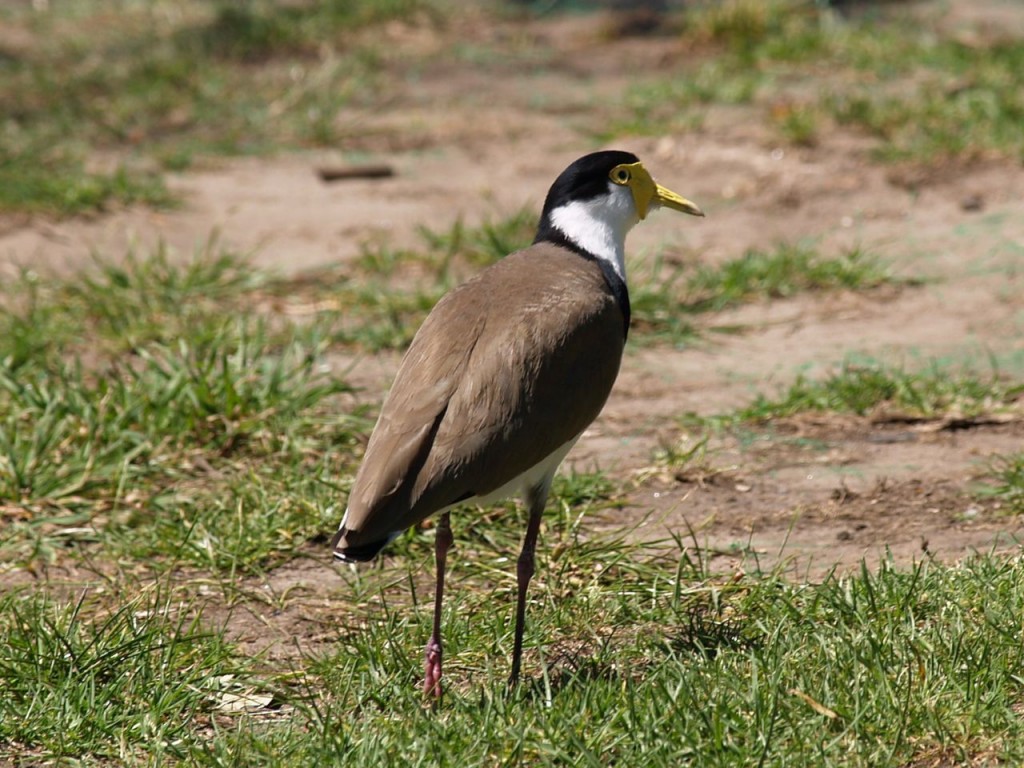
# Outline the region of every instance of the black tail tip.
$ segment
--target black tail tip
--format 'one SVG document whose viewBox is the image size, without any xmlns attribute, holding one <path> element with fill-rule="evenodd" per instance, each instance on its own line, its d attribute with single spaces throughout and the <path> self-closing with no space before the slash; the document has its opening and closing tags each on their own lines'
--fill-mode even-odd
<svg viewBox="0 0 1024 768">
<path fill-rule="evenodd" d="M 391 540 L 387 538 L 366 544 L 359 545 L 339 546 L 347 531 L 345 528 L 341 528 L 332 541 L 333 555 L 336 560 L 343 562 L 366 562 L 372 560 Z"/>
</svg>

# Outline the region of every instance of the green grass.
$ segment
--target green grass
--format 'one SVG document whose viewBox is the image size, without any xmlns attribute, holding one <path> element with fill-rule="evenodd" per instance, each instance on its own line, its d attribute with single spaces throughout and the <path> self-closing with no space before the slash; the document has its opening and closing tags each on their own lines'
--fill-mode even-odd
<svg viewBox="0 0 1024 768">
<path fill-rule="evenodd" d="M 242 255 L 220 248 L 212 240 L 189 258 L 169 254 L 163 244 L 146 254 L 129 253 L 119 260 L 95 258 L 93 266 L 70 280 L 54 281 L 26 268 L 0 290 L 0 359 L 15 370 L 27 362 L 51 362 L 71 356 L 115 355 L 131 352 L 150 343 L 175 344 L 185 336 L 193 346 L 218 335 L 234 310 L 239 313 L 252 303 L 241 300 L 259 298 L 261 289 L 272 281 L 272 275 L 252 269 Z"/>
<path fill-rule="evenodd" d="M 234 571 L 252 570 L 280 557 L 280 550 L 321 532 L 336 492 L 331 476 L 347 464 L 325 465 L 350 448 L 367 425 L 362 411 L 332 412 L 331 404 L 348 386 L 322 368 L 326 341 L 315 324 L 298 326 L 260 312 L 260 299 L 274 280 L 231 253 L 208 250 L 189 260 L 177 260 L 160 249 L 151 255 L 101 263 L 66 282 L 46 280 L 28 270 L 5 288 L 0 315 L 0 460 L 0 559 L 12 562 L 54 562 L 66 548 L 87 545 L 141 559 L 167 556 L 166 569 L 186 561 Z M 213 551 L 209 547 L 211 529 L 222 543 Z"/>
<path fill-rule="evenodd" d="M 0 623 L 5 639 L 0 655 L 5 690 L 0 705 L 0 746 L 9 757 L 41 758 L 45 760 L 129 763 L 183 759 L 224 694 L 241 689 L 245 664 L 219 634 L 203 628 L 198 617 L 184 606 L 157 595 L 138 596 L 109 611 L 98 610 L 87 597 L 67 601 L 48 596 L 15 593 L 0 594 Z"/>
<path fill-rule="evenodd" d="M 307 5 L 282 5 L 264 0 L 247 0 L 241 4 L 221 1 L 216 3 L 216 11 L 212 20 L 196 28 L 182 30 L 183 44 L 189 46 L 198 45 L 208 56 L 245 61 L 259 61 L 284 54 L 313 54 L 319 45 L 339 34 L 397 19 L 403 19 L 419 13 L 436 12 L 426 0 L 381 0 L 377 2 L 334 0 Z"/>
<path fill-rule="evenodd" d="M 488 217 L 478 226 L 467 226 L 462 219 L 458 219 L 446 229 L 437 230 L 421 225 L 418 230 L 422 245 L 421 249 L 394 249 L 386 243 L 365 243 L 357 263 L 365 275 L 385 278 L 399 277 L 417 267 L 436 281 L 451 281 L 453 269 L 464 270 L 468 265 L 476 271 L 497 261 L 512 252 L 524 248 L 531 243 L 536 231 L 538 214 L 530 208 L 524 207 L 504 217 Z"/>
<path fill-rule="evenodd" d="M 344 108 L 385 97 L 378 48 L 360 31 L 400 17 L 435 25 L 442 17 L 426 0 L 333 0 L 321 3 L 284 5 L 260 0 L 174 3 L 172 7 L 105 0 L 72 8 L 56 3 L 48 10 L 32 13 L 15 8 L 0 9 L 0 19 L 32 43 L 0 53 L 0 102 L 9 105 L 0 152 L 0 209 L 67 215 L 135 202 L 163 206 L 174 202 L 161 180 L 160 167 L 181 170 L 206 155 L 266 153 L 277 149 L 336 145 L 346 131 Z M 108 170 L 91 169 L 98 156 L 110 161 Z"/>
<path fill-rule="evenodd" d="M 658 465 L 674 470 L 694 459 L 702 460 L 708 431 L 725 430 L 732 432 L 744 443 L 752 438 L 765 439 L 762 429 L 772 421 L 810 412 L 849 414 L 897 422 L 936 421 L 953 428 L 967 428 L 990 419 L 1013 419 L 1019 412 L 1024 385 L 995 371 L 986 375 L 969 370 L 956 370 L 935 362 L 922 368 L 912 369 L 880 363 L 857 363 L 847 362 L 819 377 L 798 374 L 793 382 L 774 394 L 759 393 L 748 406 L 709 416 L 686 412 L 679 422 L 705 435 L 688 449 L 682 444 L 665 448 L 655 457 Z M 995 457 L 984 480 L 976 490 L 981 496 L 998 498 L 1006 510 L 1014 514 L 1021 509 L 1021 484 L 1024 478 L 1018 457 Z M 778 441 L 778 437 L 772 434 L 768 439 Z"/>
<path fill-rule="evenodd" d="M 2 557 L 16 562 L 55 561 L 68 545 L 97 547 L 172 568 L 179 562 L 231 573 L 253 573 L 293 556 L 295 546 L 331 527 L 339 515 L 337 498 L 354 469 L 352 450 L 365 437 L 370 415 L 361 410 L 338 411 L 334 403 L 347 386 L 324 369 L 324 355 L 331 344 L 372 351 L 403 348 L 438 298 L 464 276 L 529 242 L 533 217 L 524 210 L 471 228 L 458 221 L 449 229 L 423 231 L 423 251 L 368 247 L 355 266 L 288 281 L 252 267 L 243 258 L 210 244 L 191 259 L 179 260 L 160 247 L 148 255 L 129 254 L 119 261 L 102 261 L 68 282 L 45 280 L 28 270 L 6 288 L 0 318 L 0 499 L 6 523 L 0 537 Z M 858 251 L 830 260 L 805 249 L 782 246 L 773 253 L 751 253 L 717 268 L 700 267 L 664 278 L 657 264 L 633 295 L 636 336 L 650 344 L 693 340 L 697 314 L 742 302 L 838 287 L 871 287 L 888 278 L 882 266 Z M 286 307 L 292 302 L 315 308 L 292 321 Z"/>
<path fill-rule="evenodd" d="M 977 47 L 952 41 L 944 41 L 934 46 L 920 45 L 906 54 L 908 61 L 913 57 L 924 66 L 913 71 L 916 85 L 909 96 L 897 87 L 881 88 L 869 83 L 834 94 L 823 102 L 840 124 L 849 124 L 865 130 L 880 140 L 877 152 L 886 160 L 921 160 L 972 159 L 998 156 L 1024 161 L 1024 142 L 1014 127 L 1024 115 L 1024 74 L 1024 43 L 1016 42 Z"/>
<path fill-rule="evenodd" d="M 167 189 L 162 178 L 154 173 L 134 172 L 123 166 L 109 173 L 87 171 L 80 156 L 66 152 L 60 153 L 32 148 L 13 149 L 0 147 L 0 210 L 8 210 L 65 215 L 89 211 L 105 211 L 116 205 L 142 204 L 154 207 L 170 208 L 178 202 Z"/>
<path fill-rule="evenodd" d="M 423 244 L 420 248 L 396 249 L 385 243 L 367 243 L 353 267 L 330 269 L 293 284 L 279 282 L 268 290 L 285 298 L 323 307 L 318 315 L 330 341 L 371 351 L 406 348 L 428 313 L 445 293 L 481 269 L 511 252 L 529 245 L 535 233 L 537 215 L 525 208 L 506 216 L 486 219 L 478 226 L 467 226 L 459 219 L 446 229 L 420 228 L 419 234 Z"/>
<path fill-rule="evenodd" d="M 258 454 L 273 454 L 293 436 L 282 428 L 295 422 L 297 416 L 340 388 L 338 384 L 319 382 L 313 370 L 314 352 L 295 345 L 279 353 L 269 348 L 259 328 L 250 330 L 243 324 L 228 324 L 210 350 L 193 349 L 184 340 L 175 348 L 149 347 L 139 352 L 137 367 L 113 367 L 94 377 L 79 365 L 65 364 L 54 368 L 16 371 L 0 366 L 0 386 L 5 392 L 0 408 L 5 425 L 0 441 L 6 482 L 0 483 L 0 499 L 28 501 L 53 500 L 82 492 L 90 486 L 126 472 L 158 471 L 164 457 L 196 445 L 226 456 L 240 450 Z"/>
<path fill-rule="evenodd" d="M 96 259 L 93 270 L 87 270 L 63 286 L 62 308 L 74 307 L 94 329 L 95 335 L 102 339 L 113 339 L 130 349 L 152 342 L 172 343 L 186 336 L 194 343 L 210 333 L 216 334 L 228 310 L 240 308 L 240 297 L 255 295 L 272 277 L 267 273 L 252 269 L 243 256 L 218 247 L 215 241 L 210 241 L 189 260 L 170 254 L 162 243 L 145 255 L 130 253 L 122 260 L 115 262 Z"/>
<path fill-rule="evenodd" d="M 631 302 L 633 314 L 633 327 L 642 340 L 679 344 L 694 340 L 698 333 L 694 318 L 699 314 L 717 311 L 748 302 L 790 297 L 801 293 L 840 290 L 869 290 L 887 284 L 898 284 L 907 282 L 893 276 L 888 268 L 876 257 L 859 249 L 853 249 L 834 257 L 825 256 L 809 247 L 783 243 L 771 251 L 753 250 L 719 265 L 669 265 L 662 259 L 639 264 L 631 272 Z"/>
<path fill-rule="evenodd" d="M 372 351 L 404 348 L 435 303 L 450 289 L 506 254 L 530 244 L 535 226 L 534 216 L 524 209 L 507 217 L 486 221 L 474 228 L 458 221 L 446 230 L 421 229 L 422 248 L 396 249 L 383 244 L 366 245 L 354 269 L 329 270 L 296 284 L 281 283 L 267 287 L 268 292 L 305 303 L 325 307 L 320 315 L 331 341 Z M 701 335 L 699 316 L 749 302 L 834 290 L 871 290 L 884 285 L 905 285 L 913 281 L 895 277 L 880 259 L 858 248 L 829 257 L 809 247 L 784 243 L 769 251 L 752 251 L 716 266 L 671 263 L 664 258 L 634 261 L 629 267 L 632 338 L 642 344 L 690 344 Z"/>
<path fill-rule="evenodd" d="M 424 707 L 417 683 L 430 622 L 432 535 L 429 525 L 400 537 L 379 563 L 356 570 L 329 566 L 324 540 L 337 524 L 372 414 L 353 407 L 339 374 L 325 370 L 333 317 L 290 320 L 280 301 L 324 301 L 358 280 L 422 292 L 492 260 L 529 235 L 526 215 L 423 234 L 431 253 L 369 250 L 351 274 L 284 281 L 214 247 L 183 263 L 163 251 L 103 262 L 70 281 L 54 281 L 28 271 L 4 289 L 0 334 L 0 580 L 0 679 L 0 752 L 14 762 L 292 766 L 342 763 L 592 765 L 896 765 L 940 759 L 955 763 L 996 755 L 1010 763 L 1024 756 L 1024 735 L 1016 712 L 1021 700 L 1019 618 L 1024 605 L 1024 561 L 983 555 L 952 567 L 930 562 L 826 577 L 821 584 L 801 584 L 748 558 L 743 576 L 715 574 L 690 541 L 645 542 L 618 524 L 624 484 L 599 470 L 559 476 L 543 524 L 537 576 L 531 589 L 523 685 L 506 692 L 517 553 L 526 515 L 515 503 L 456 511 L 445 615 L 447 697 L 437 713 Z M 816 388 L 804 381 L 774 407 L 871 408 L 862 391 L 928 413 L 1007 407 L 1020 389 L 1000 382 L 849 368 Z M 782 247 L 776 254 L 750 254 L 719 269 L 681 272 L 676 287 L 697 312 L 802 290 L 849 286 L 844 270 L 863 271 L 863 254 L 830 261 Z M 704 441 L 663 458 L 677 469 L 703 457 Z M 370 327 L 375 305 L 352 303 L 346 310 Z M 294 638 L 253 655 L 253 631 L 261 638 Z M 230 703 L 257 696 L 237 712 Z"/>
<path fill-rule="evenodd" d="M 1019 415 L 1024 385 L 997 372 L 987 375 L 949 370 L 936 363 L 917 371 L 876 363 L 870 365 L 847 363 L 818 379 L 799 374 L 795 381 L 776 396 L 759 394 L 750 405 L 732 412 L 708 417 L 686 414 L 683 423 L 702 428 L 739 428 L 738 437 L 748 440 L 747 427 L 806 412 L 855 414 L 899 421 L 944 420 L 953 427 L 967 427 L 993 419 L 1014 419 Z M 1024 454 L 993 455 L 972 491 L 980 498 L 992 501 L 1004 515 L 1017 515 L 1024 511 Z M 656 457 L 658 464 L 673 469 L 703 459 L 706 436 L 687 449 L 681 444 L 664 449 Z"/>
<path fill-rule="evenodd" d="M 6 688 L 0 707 L 0 741 L 11 756 L 142 762 L 172 759 L 199 765 L 307 765 L 311 762 L 375 761 L 399 754 L 410 764 L 607 764 L 675 765 L 699 759 L 702 765 L 890 765 L 940 757 L 957 764 L 988 755 L 1012 762 L 1024 755 L 1024 732 L 1015 713 L 1021 701 L 1019 617 L 1024 607 L 1024 561 L 982 555 L 952 567 L 926 561 L 904 570 L 884 561 L 878 569 L 826 577 L 820 584 L 800 584 L 752 566 L 742 578 L 717 578 L 689 554 L 652 557 L 644 547 L 617 536 L 583 535 L 575 489 L 585 488 L 583 507 L 608 492 L 599 474 L 566 479 L 543 532 L 538 573 L 531 592 L 524 682 L 514 693 L 505 692 L 515 577 L 512 557 L 523 520 L 519 512 L 487 519 L 498 538 L 479 537 L 465 512 L 458 514 L 445 617 L 447 696 L 440 712 L 425 711 L 417 685 L 422 645 L 429 633 L 430 582 L 423 582 L 430 537 L 390 558 L 380 580 L 371 573 L 345 575 L 345 599 L 330 613 L 331 642 L 320 655 L 295 654 L 285 666 L 244 658 L 226 641 L 218 624 L 202 625 L 198 609 L 156 593 L 98 601 L 7 593 L 0 602 L 0 622 L 8 639 L 0 656 Z M 230 715 L 222 711 L 228 694 L 271 696 L 276 709 Z M 197 589 L 184 581 L 178 594 Z M 286 606 L 303 597 L 281 597 Z"/>
<path fill-rule="evenodd" d="M 1005 514 L 1018 515 L 1024 513 L 1024 452 L 1001 456 L 995 456 L 990 460 L 988 470 L 983 482 L 977 490 L 983 498 L 998 500 L 1001 509 Z"/>
<path fill-rule="evenodd" d="M 865 415 L 879 408 L 908 419 L 924 419 L 944 417 L 969 418 L 1011 409 L 1024 391 L 1023 385 L 994 376 L 982 377 L 970 373 L 953 374 L 936 366 L 921 371 L 910 371 L 882 365 L 873 366 L 847 364 L 821 379 L 810 379 L 802 375 L 777 397 L 759 395 L 753 404 L 737 412 L 734 418 L 744 421 L 756 421 L 788 416 L 805 411 L 829 411 Z"/>
<path fill-rule="evenodd" d="M 10 755 L 151 761 L 176 757 L 195 765 L 296 765 L 345 761 L 375 762 L 399 755 L 407 764 L 676 765 L 699 760 L 702 765 L 898 765 L 941 758 L 956 765 L 988 757 L 1010 762 L 1024 758 L 1024 733 L 1016 713 L 1021 701 L 1019 617 L 1024 607 L 1022 560 L 979 556 L 952 567 L 926 561 L 904 570 L 884 561 L 878 569 L 825 578 L 821 584 L 795 584 L 772 573 L 717 580 L 688 558 L 653 558 L 619 539 L 578 541 L 551 560 L 543 549 L 530 607 L 524 682 L 512 694 L 505 691 L 514 577 L 510 558 L 459 538 L 445 615 L 447 697 L 439 713 L 425 710 L 417 686 L 421 647 L 430 629 L 426 587 L 417 606 L 389 601 L 409 589 L 419 562 L 391 563 L 395 582 L 380 589 L 384 604 L 337 612 L 331 649 L 318 656 L 296 655 L 289 669 L 260 673 L 212 631 L 204 632 L 173 604 L 129 601 L 113 612 L 89 614 L 76 603 L 7 596 L 0 610 L 10 640 L 0 656 L 10 696 L 0 705 L 0 732 Z M 225 692 L 269 691 L 280 709 L 261 714 L 217 715 Z M 357 600 L 377 589 L 349 584 Z"/>
<path fill-rule="evenodd" d="M 254 573 L 295 556 L 297 547 L 337 525 L 339 500 L 354 469 L 354 450 L 372 424 L 365 409 L 338 409 L 337 397 L 349 389 L 324 363 L 328 344 L 349 344 L 376 349 L 405 346 L 426 312 L 462 272 L 526 241 L 526 214 L 519 213 L 507 218 L 423 234 L 435 252 L 366 252 L 358 282 L 339 273 L 332 279 L 282 280 L 211 244 L 190 260 L 181 260 L 162 249 L 116 261 L 101 261 L 69 281 L 46 280 L 28 270 L 5 288 L 0 315 L 0 512 L 4 519 L 0 558 L 10 562 L 56 561 L 69 548 L 149 562 L 160 571 L 186 564 L 231 574 Z M 341 310 L 327 310 L 295 323 L 274 309 L 281 300 L 340 302 Z"/>
<path fill-rule="evenodd" d="M 428 250 L 435 255 L 440 255 L 442 264 L 450 264 L 452 260 L 458 257 L 477 267 L 490 265 L 512 252 L 526 247 L 531 243 L 536 232 L 539 214 L 530 208 L 524 207 L 503 218 L 488 218 L 477 227 L 468 227 L 459 219 L 446 231 L 435 231 L 423 226 L 420 233 Z"/>
<path fill-rule="evenodd" d="M 839 19 L 823 5 L 790 0 L 762 3 L 744 1 L 695 8 L 684 16 L 683 43 L 704 54 L 682 71 L 641 81 L 625 91 L 619 113 L 605 135 L 606 140 L 621 132 L 662 135 L 666 130 L 686 130 L 702 123 L 709 104 L 753 104 L 783 140 L 796 145 L 813 145 L 836 126 L 850 126 L 877 139 L 875 155 L 882 160 L 929 163 L 995 157 L 1024 160 L 1024 139 L 1017 129 L 1024 111 L 1024 42 L 995 39 L 967 44 L 940 31 L 929 22 L 892 13 L 884 16 L 866 14 L 862 19 Z M 807 89 L 808 78 L 814 78 L 815 89 Z"/>
<path fill-rule="evenodd" d="M 185 567 L 199 568 L 224 585 L 246 576 L 262 574 L 301 555 L 308 542 L 321 540 L 325 533 L 335 530 L 340 520 L 339 499 L 347 490 L 340 487 L 337 467 L 346 467 L 346 458 L 325 447 L 323 458 L 298 460 L 277 457 L 261 463 L 239 462 L 226 466 L 219 464 L 221 476 L 199 475 L 168 485 L 142 505 L 138 497 L 121 506 L 106 529 L 94 524 L 94 529 L 62 540 L 65 545 L 72 540 L 93 545 L 92 551 L 127 562 L 148 563 L 157 573 Z M 325 428 L 325 440 L 331 431 Z"/>
<path fill-rule="evenodd" d="M 710 765 L 929 765 L 1024 761 L 1020 626 L 1024 602 L 1024 560 L 985 554 L 958 564 L 881 565 L 807 584 L 762 568 L 751 554 L 739 575 L 713 573 L 695 541 L 642 542 L 619 526 L 624 483 L 598 470 L 559 476 L 545 518 L 529 609 L 523 685 L 506 692 L 516 565 L 526 514 L 515 504 L 457 511 L 445 615 L 447 698 L 436 713 L 424 707 L 417 685 L 430 622 L 432 533 L 427 526 L 399 538 L 382 561 L 357 571 L 329 565 L 325 541 L 336 525 L 374 413 L 355 405 L 332 353 L 402 349 L 439 295 L 464 277 L 530 240 L 536 215 L 524 210 L 504 218 L 422 232 L 423 247 L 405 250 L 371 244 L 355 265 L 285 281 L 212 244 L 190 261 L 159 250 L 96 264 L 68 281 L 25 271 L 0 287 L 0 753 L 14 765 Z M 153 162 L 180 169 L 202 155 L 330 144 L 346 131 L 339 109 L 386 100 L 389 53 L 373 43 L 373 25 L 413 12 L 434 25 L 432 6 L 413 0 L 378 3 L 143 3 L 88 0 L 45 14 L 4 7 L 0 20 L 31 32 L 32 46 L 0 51 L 0 100 L 9 105 L 0 153 L 0 208 L 65 214 L 134 202 L 169 203 Z M 834 119 L 877 133 L 885 157 L 968 157 L 990 151 L 1012 156 L 1021 139 L 1005 129 L 1015 114 L 1019 74 L 1014 47 L 968 49 L 895 26 L 822 28 L 816 11 L 780 15 L 787 5 L 724 4 L 683 31 L 703 53 L 692 82 L 642 84 L 631 96 L 644 120 L 693 125 L 692 104 L 772 100 L 825 60 L 851 79 L 854 87 L 778 111 L 778 130 L 795 143 L 820 141 Z M 894 280 L 883 264 L 859 250 L 831 256 L 784 244 L 709 268 L 661 261 L 631 268 L 636 342 L 679 343 L 695 338 L 711 311 L 811 291 L 870 289 Z M 999 377 L 850 365 L 821 380 L 802 378 L 778 397 L 761 399 L 741 416 L 755 421 L 812 409 L 870 414 L 880 408 L 912 418 L 966 418 L 1014 409 L 1022 388 Z M 986 490 L 1014 515 L 1021 506 L 1021 458 L 993 459 Z M 704 460 L 707 439 L 666 449 L 660 463 L 678 470 Z M 904 105 L 894 99 L 914 60 L 923 68 Z M 93 165 L 95 151 L 116 155 L 111 165 Z M 254 704 L 232 712 L 231 701 L 254 694 Z M 946 75 L 968 78 L 943 91 Z"/>
<path fill-rule="evenodd" d="M 0 556 L 13 562 L 49 561 L 74 542 L 94 544 L 144 558 L 162 554 L 189 562 L 208 562 L 205 531 L 215 529 L 232 544 L 216 550 L 215 567 L 253 569 L 277 556 L 283 542 L 318 535 L 336 492 L 331 476 L 346 466 L 338 451 L 348 451 L 368 425 L 362 411 L 332 411 L 331 404 L 349 387 L 324 367 L 325 342 L 316 323 L 299 326 L 262 312 L 259 300 L 273 280 L 230 253 L 211 251 L 179 264 L 161 250 L 150 256 L 103 263 L 67 282 L 44 280 L 30 271 L 6 287 L 0 325 L 0 510 L 5 522 L 0 538 Z"/>
<path fill-rule="evenodd" d="M 324 311 L 333 341 L 370 350 L 404 348 L 435 303 L 455 285 L 510 252 L 530 244 L 535 226 L 534 216 L 524 209 L 507 217 L 467 228 L 460 220 L 446 230 L 421 229 L 424 247 L 415 249 L 396 249 L 380 244 L 365 247 L 356 270 L 328 271 L 298 288 L 280 286 L 272 290 L 291 296 L 300 295 L 304 302 L 333 304 L 337 309 Z M 678 345 L 693 342 L 700 334 L 697 316 L 745 303 L 834 290 L 870 290 L 888 284 L 908 284 L 912 281 L 895 277 L 878 257 L 856 248 L 832 257 L 805 246 L 782 243 L 770 251 L 752 251 L 716 266 L 669 263 L 665 258 L 635 261 L 629 268 L 633 339 L 646 344 L 666 343 Z"/>
<path fill-rule="evenodd" d="M 0 54 L 0 102 L 8 105 L 0 149 L 0 210 L 69 215 L 132 204 L 167 206 L 176 202 L 162 179 L 164 170 L 184 170 L 210 156 L 266 153 L 318 147 L 365 149 L 356 113 L 388 107 L 405 82 L 429 75 L 434 54 L 380 42 L 379 30 L 396 21 L 441 37 L 460 34 L 447 28 L 453 8 L 438 0 L 332 0 L 318 4 L 181 0 L 166 4 L 98 0 L 73 6 L 53 3 L 47 11 L 29 12 L 17 6 L 0 8 L 0 21 L 15 31 Z M 638 80 L 610 98 L 601 95 L 600 119 L 578 127 L 584 136 L 598 126 L 605 143 L 623 135 L 690 131 L 702 124 L 710 104 L 754 105 L 785 142 L 811 146 L 843 124 L 874 136 L 880 159 L 926 163 L 992 157 L 1022 159 L 1024 142 L 1017 128 L 1024 113 L 1024 46 L 1018 41 L 964 44 L 925 22 L 874 16 L 859 21 L 839 20 L 821 4 L 782 0 L 767 3 L 739 2 L 692 8 L 679 17 L 681 41 L 689 53 L 673 71 Z M 512 31 L 474 56 L 460 40 L 445 48 L 449 65 L 543 73 L 559 66 L 553 52 L 517 33 L 523 21 L 485 5 L 477 11 L 492 24 Z"/>
<path fill-rule="evenodd" d="M 782 243 L 773 252 L 749 251 L 739 258 L 728 261 L 717 267 L 700 266 L 688 282 L 688 291 L 694 296 L 690 303 L 697 309 L 720 309 L 746 301 L 789 297 L 802 292 L 836 290 L 862 290 L 875 288 L 887 283 L 897 282 L 886 267 L 874 256 L 856 247 L 835 257 L 825 257 L 810 248 Z"/>
<path fill-rule="evenodd" d="M 337 524 L 339 486 L 353 465 L 352 450 L 371 425 L 363 409 L 336 411 L 337 396 L 349 389 L 323 362 L 330 343 L 378 349 L 404 347 L 430 308 L 463 274 L 529 241 L 533 217 L 521 212 L 471 228 L 459 222 L 446 230 L 422 231 L 429 252 L 367 250 L 354 278 L 342 271 L 304 281 L 283 280 L 210 243 L 190 260 L 163 250 L 102 261 L 67 281 L 48 280 L 27 269 L 4 287 L 0 305 L 0 509 L 5 521 L 0 538 L 0 555 L 17 562 L 57 559 L 62 548 L 76 543 L 94 545 L 141 559 L 166 557 L 165 568 L 184 562 L 232 572 L 251 572 L 292 554 L 296 545 Z M 294 322 L 275 309 L 281 300 L 331 303 L 332 308 Z"/>
<path fill-rule="evenodd" d="M 316 730 L 334 734 L 330 742 L 307 744 L 308 754 L 364 759 L 399 753 L 412 764 L 458 760 L 462 764 L 618 764 L 675 765 L 698 759 L 702 765 L 889 765 L 940 753 L 959 761 L 993 749 L 1006 757 L 1020 753 L 1021 728 L 1012 709 L 1019 699 L 1021 650 L 1016 638 L 1020 564 L 979 559 L 956 569 L 924 564 L 905 572 L 888 567 L 846 578 L 829 578 L 820 586 L 796 586 L 772 577 L 747 577 L 727 585 L 707 581 L 687 564 L 632 562 L 621 549 L 600 572 L 577 571 L 580 583 L 566 591 L 562 573 L 545 574 L 534 601 L 530 633 L 542 647 L 529 655 L 527 683 L 508 699 L 502 691 L 509 623 L 501 611 L 480 609 L 495 602 L 494 595 L 453 596 L 447 622 L 453 690 L 440 717 L 423 716 L 415 689 L 419 639 L 427 628 L 425 612 L 410 624 L 418 629 L 408 638 L 406 619 L 392 614 L 342 637 L 338 652 L 318 665 L 328 692 Z M 248 731 L 242 744 L 272 741 L 265 732 Z M 380 652 L 399 644 L 400 654 Z"/>
</svg>

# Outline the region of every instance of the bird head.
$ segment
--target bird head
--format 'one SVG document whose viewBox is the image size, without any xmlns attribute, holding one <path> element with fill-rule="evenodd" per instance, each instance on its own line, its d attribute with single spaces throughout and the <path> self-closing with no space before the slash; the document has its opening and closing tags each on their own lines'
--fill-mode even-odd
<svg viewBox="0 0 1024 768">
<path fill-rule="evenodd" d="M 583 156 L 567 167 L 557 178 L 548 192 L 535 241 L 565 242 L 600 259 L 610 261 L 622 277 L 625 236 L 632 227 L 659 206 L 698 216 L 705 215 L 694 203 L 657 183 L 634 154 L 621 151 L 602 151 Z"/>
</svg>

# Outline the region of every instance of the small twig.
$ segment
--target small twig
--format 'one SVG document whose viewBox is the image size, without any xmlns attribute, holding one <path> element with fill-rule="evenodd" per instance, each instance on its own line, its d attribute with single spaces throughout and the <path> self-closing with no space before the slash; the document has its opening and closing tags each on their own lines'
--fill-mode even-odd
<svg viewBox="0 0 1024 768">
<path fill-rule="evenodd" d="M 332 182 L 342 180 L 359 179 L 387 178 L 396 175 L 392 166 L 380 164 L 372 164 L 368 165 L 356 165 L 325 167 L 317 168 L 317 174 L 323 182 Z"/>
</svg>

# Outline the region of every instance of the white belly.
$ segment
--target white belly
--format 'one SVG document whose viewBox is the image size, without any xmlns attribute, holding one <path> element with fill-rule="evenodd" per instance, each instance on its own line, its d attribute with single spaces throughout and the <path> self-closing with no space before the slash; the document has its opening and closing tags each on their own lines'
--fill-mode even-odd
<svg viewBox="0 0 1024 768">
<path fill-rule="evenodd" d="M 484 506 L 519 493 L 524 495 L 528 489 L 536 487 L 543 482 L 549 483 L 558 467 L 571 449 L 581 436 L 582 432 L 561 446 L 541 461 L 518 476 L 486 495 L 470 497 L 456 504 L 440 509 L 434 514 L 446 512 L 463 504 L 476 504 Z M 388 538 L 388 544 L 402 533 L 402 529 L 391 532 Z M 345 528 L 348 515 L 347 509 L 338 529 Z"/>
<path fill-rule="evenodd" d="M 470 503 L 485 505 L 501 500 L 518 493 L 525 493 L 526 489 L 534 488 L 547 478 L 548 482 L 573 446 L 582 434 L 580 433 L 566 443 L 561 446 L 540 462 L 492 492 L 488 494 L 467 499 L 463 503 Z"/>
</svg>

